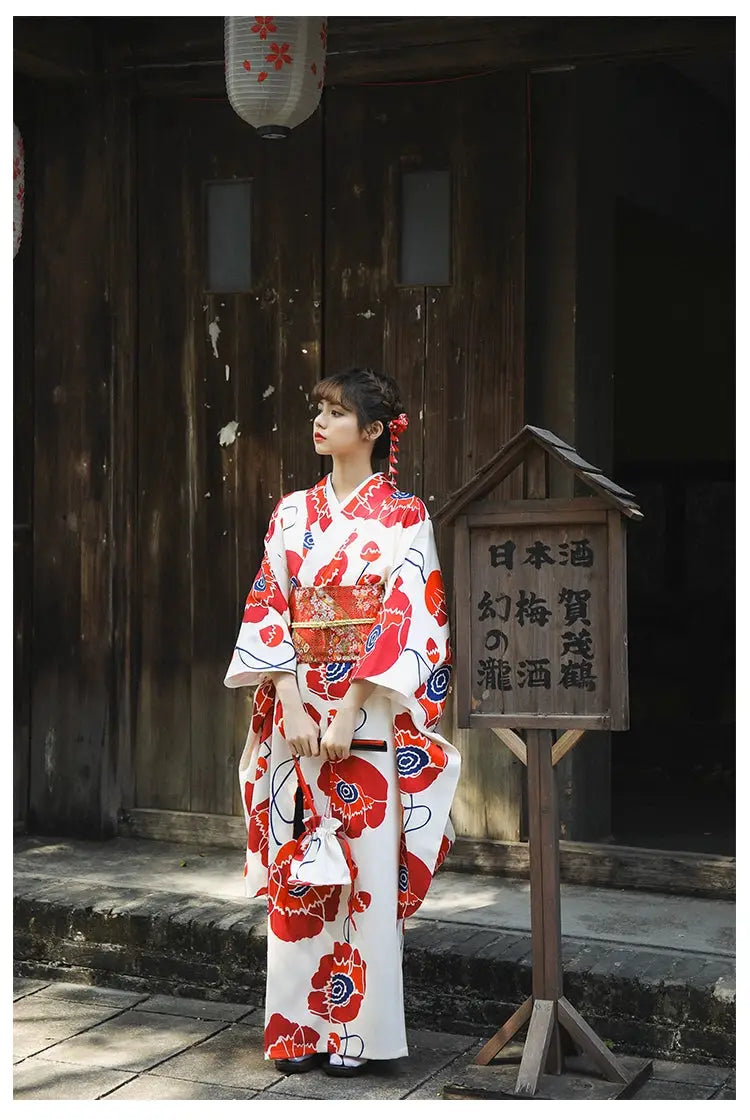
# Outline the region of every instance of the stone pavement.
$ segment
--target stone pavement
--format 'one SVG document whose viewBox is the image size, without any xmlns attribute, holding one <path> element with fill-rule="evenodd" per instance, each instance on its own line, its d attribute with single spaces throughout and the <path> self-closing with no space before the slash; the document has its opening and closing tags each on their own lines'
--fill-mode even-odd
<svg viewBox="0 0 750 1120">
<path fill-rule="evenodd" d="M 410 1057 L 372 1064 L 371 1070 L 354 1080 L 329 1079 L 320 1069 L 304 1075 L 283 1076 L 262 1055 L 262 1009 L 242 1004 L 203 1001 L 71 983 L 14 978 L 14 1099 L 235 1100 L 255 1098 L 274 1100 L 440 1100 L 443 1088 L 476 1053 L 486 1037 L 413 1029 L 408 1032 Z M 729 1068 L 656 1060 L 652 1077 L 635 1093 L 636 1100 L 735 1100 L 735 1076 Z"/>
<path fill-rule="evenodd" d="M 26 836 L 16 839 L 14 861 L 14 955 L 16 975 L 46 981 L 68 981 L 130 991 L 141 999 L 155 993 L 259 1008 L 265 990 L 266 917 L 264 900 L 243 898 L 242 852 L 123 837 L 102 841 Z M 565 995 L 594 1030 L 619 1053 L 702 1064 L 734 1065 L 735 1025 L 734 902 L 562 884 L 561 897 Z M 407 921 L 404 959 L 406 1020 L 408 1027 L 451 1032 L 473 1038 L 492 1033 L 523 1003 L 531 989 L 529 882 L 442 870 L 417 915 Z"/>
</svg>

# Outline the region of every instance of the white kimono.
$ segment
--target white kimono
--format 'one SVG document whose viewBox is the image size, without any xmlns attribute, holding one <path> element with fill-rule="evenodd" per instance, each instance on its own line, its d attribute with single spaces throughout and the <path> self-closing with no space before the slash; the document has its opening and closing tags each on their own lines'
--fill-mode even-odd
<svg viewBox="0 0 750 1120">
<path fill-rule="evenodd" d="M 431 521 L 423 501 L 398 490 L 383 473 L 375 473 L 339 504 L 328 476 L 312 488 L 283 496 L 271 516 L 261 567 L 250 592 L 225 683 L 229 688 L 257 684 L 250 730 L 238 769 L 248 832 L 245 871 L 246 895 L 268 897 L 268 962 L 265 1025 L 265 1057 L 273 1059 L 331 1051 L 352 1058 L 387 1059 L 407 1054 L 403 1004 L 402 953 L 404 919 L 417 910 L 454 837 L 448 814 L 459 776 L 459 751 L 436 732 L 448 690 L 451 666 L 447 610 Z M 330 793 L 332 814 L 342 821 L 357 871 L 354 887 L 289 885 L 289 868 L 295 844 L 292 834 L 297 778 L 284 734 L 281 704 L 266 673 L 279 670 L 295 672 L 304 707 L 324 732 L 353 679 L 368 679 L 377 685 L 362 710 L 355 738 L 384 741 L 386 750 L 352 750 L 349 758 L 332 764 L 317 757 L 300 759 L 320 813 Z M 291 636 L 289 603 L 292 587 L 381 584 L 386 584 L 377 623 L 368 625 L 365 653 L 356 661 L 298 662 Z"/>
</svg>

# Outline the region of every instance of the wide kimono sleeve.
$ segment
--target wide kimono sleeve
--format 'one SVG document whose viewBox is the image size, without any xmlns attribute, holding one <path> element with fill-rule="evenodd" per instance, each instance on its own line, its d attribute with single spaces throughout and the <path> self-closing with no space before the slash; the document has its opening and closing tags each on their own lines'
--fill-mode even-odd
<svg viewBox="0 0 750 1120">
<path fill-rule="evenodd" d="M 420 723 L 432 728 L 441 717 L 447 695 L 452 663 L 448 619 L 443 581 L 436 548 L 432 523 L 423 502 L 419 501 L 420 521 L 397 529 L 400 535 L 395 558 L 384 592 L 384 598 L 377 622 L 368 636 L 365 652 L 354 669 L 351 679 L 367 679 L 386 690 L 396 702 L 414 713 Z"/>
<path fill-rule="evenodd" d="M 444 587 L 430 517 L 423 503 L 417 498 L 410 512 L 419 514 L 418 522 L 401 527 L 397 553 L 386 587 L 379 617 L 368 637 L 365 652 L 353 671 L 353 679 L 368 679 L 386 692 L 392 703 L 396 762 L 402 812 L 402 828 L 397 911 L 399 919 L 412 916 L 423 902 L 433 876 L 447 855 L 455 837 L 449 814 L 460 772 L 459 750 L 435 730 L 445 708 L 451 674 L 452 661 Z"/>
<path fill-rule="evenodd" d="M 272 513 L 264 542 L 265 548 L 261 564 L 246 600 L 243 617 L 230 663 L 223 682 L 228 688 L 261 684 L 270 672 L 283 671 L 292 673 L 296 672 L 296 657 L 291 638 L 289 602 L 290 584 L 281 520 L 282 497 Z"/>
</svg>

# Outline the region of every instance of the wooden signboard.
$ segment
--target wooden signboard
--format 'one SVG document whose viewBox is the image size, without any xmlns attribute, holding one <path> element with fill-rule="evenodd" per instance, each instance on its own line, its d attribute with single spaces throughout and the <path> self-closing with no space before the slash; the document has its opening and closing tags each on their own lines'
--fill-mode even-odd
<svg viewBox="0 0 750 1120">
<path fill-rule="evenodd" d="M 558 801 L 554 767 L 588 729 L 625 730 L 628 726 L 626 607 L 626 559 L 624 517 L 637 520 L 643 517 L 631 494 L 612 482 L 554 433 L 527 425 L 435 514 L 435 522 L 455 524 L 455 615 L 457 723 L 462 727 L 489 727 L 527 767 L 532 964 L 532 993 L 478 1053 L 460 1084 L 446 1086 L 444 1094 L 448 1099 L 527 1098 L 544 1093 L 545 1097 L 613 1099 L 630 1095 L 652 1070 L 651 1061 L 628 1062 L 614 1055 L 564 996 L 561 944 Z M 548 494 L 549 460 L 561 462 L 594 492 L 592 496 L 553 500 Z M 502 478 L 523 465 L 525 499 L 491 505 L 481 500 Z M 524 1028 L 526 1037 L 521 1058 L 508 1085 L 509 1064 L 504 1065 L 504 1078 L 487 1077 L 489 1065 Z M 572 1075 L 583 1063 L 596 1079 L 591 1082 Z M 553 729 L 562 729 L 562 736 L 553 743 Z M 526 742 L 513 729 L 526 729 Z"/>
<path fill-rule="evenodd" d="M 458 725 L 464 727 L 627 729 L 628 719 L 624 525 L 620 513 L 599 498 L 510 502 L 494 507 L 476 502 L 455 520 L 455 552 L 457 688 Z"/>
</svg>

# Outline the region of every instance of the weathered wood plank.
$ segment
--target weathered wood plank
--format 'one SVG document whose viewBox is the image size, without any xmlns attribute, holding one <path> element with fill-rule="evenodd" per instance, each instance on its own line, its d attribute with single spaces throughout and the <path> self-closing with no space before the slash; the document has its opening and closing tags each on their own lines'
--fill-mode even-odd
<svg viewBox="0 0 750 1120">
<path fill-rule="evenodd" d="M 111 400 L 110 338 L 102 261 L 107 261 L 111 232 L 102 186 L 105 111 L 97 91 L 69 90 L 64 99 L 47 89 L 40 93 L 36 148 L 45 157 L 35 163 L 34 250 L 35 261 L 34 356 L 35 441 L 33 578 L 34 590 L 30 826 L 40 831 L 99 835 L 103 755 L 108 750 L 111 656 L 109 436 Z"/>
<path fill-rule="evenodd" d="M 135 154 L 136 147 L 132 77 L 111 76 L 102 90 L 106 115 L 104 189 L 110 213 L 110 236 L 108 240 L 106 299 L 108 307 L 111 392 L 112 403 L 111 438 L 108 466 L 112 562 L 112 620 L 111 737 L 103 761 L 101 797 L 102 824 L 106 834 L 116 834 L 119 807 L 134 804 L 134 742 L 136 699 L 136 676 L 133 669 L 137 635 L 134 620 L 138 590 L 136 555 L 138 507 L 137 464 L 137 378 L 136 355 L 137 325 L 137 256 Z"/>
<path fill-rule="evenodd" d="M 511 1016 L 502 1027 L 482 1048 L 474 1060 L 474 1064 L 478 1066 L 487 1066 L 492 1060 L 528 1021 L 531 1015 L 534 1001 L 531 995 L 524 1002 Z"/>
<path fill-rule="evenodd" d="M 612 1081 L 626 1082 L 629 1078 L 626 1069 L 578 1013 L 565 997 L 561 996 L 557 1002 L 559 1021 L 585 1053 L 589 1055 L 603 1074 Z"/>
<path fill-rule="evenodd" d="M 230 652 L 223 623 L 237 614 L 238 605 L 235 588 L 236 495 L 232 473 L 225 472 L 218 431 L 235 416 L 233 380 L 242 376 L 241 356 L 236 352 L 235 323 L 250 312 L 251 296 L 247 293 L 214 295 L 207 292 L 207 235 L 205 183 L 215 179 L 248 178 L 251 172 L 249 151 L 242 145 L 248 131 L 237 116 L 219 103 L 204 102 L 187 105 L 180 124 L 182 160 L 186 170 L 180 201 L 186 247 L 180 283 L 186 308 L 185 337 L 183 349 L 190 486 L 190 572 L 191 618 L 189 808 L 194 813 L 225 813 L 232 810 L 235 783 L 233 740 L 236 697 L 222 686 L 223 671 Z M 208 324 L 214 324 L 221 332 L 211 337 Z"/>
<path fill-rule="evenodd" d="M 14 118 L 25 145 L 25 180 L 26 202 L 21 243 L 13 264 L 13 602 L 14 628 L 13 687 L 13 819 L 25 826 L 29 792 L 29 766 L 31 723 L 32 551 L 34 448 L 34 328 L 33 254 L 35 193 L 35 141 L 36 91 L 32 82 L 17 76 L 14 81 Z"/>
<path fill-rule="evenodd" d="M 138 613 L 139 646 L 135 757 L 136 780 L 135 806 L 186 810 L 190 808 L 192 619 L 191 548 L 196 486 L 194 448 L 195 415 L 192 399 L 194 350 L 190 320 L 196 309 L 185 285 L 186 253 L 195 233 L 184 226 L 184 199 L 193 186 L 185 154 L 185 108 L 179 105 L 140 102 L 138 118 L 138 244 L 139 279 L 138 476 L 139 512 L 138 524 L 139 590 Z M 170 279 L 167 283 L 159 269 L 147 266 L 156 249 L 170 258 Z"/>
<path fill-rule="evenodd" d="M 552 753 L 552 760 L 553 766 L 573 748 L 585 732 L 579 729 L 570 729 L 557 739 L 553 746 Z"/>
<path fill-rule="evenodd" d="M 423 427 L 421 420 L 424 393 L 425 343 L 424 290 L 399 287 L 399 244 L 400 168 L 419 131 L 419 121 L 409 97 L 403 98 L 403 91 L 386 89 L 328 90 L 325 95 L 325 260 L 325 316 L 323 373 L 331 373 L 351 364 L 370 365 L 396 379 L 411 424 L 399 443 L 398 487 L 421 495 L 430 509 L 432 503 L 423 478 Z M 375 468 L 387 470 L 387 459 L 375 464 Z"/>
<path fill-rule="evenodd" d="M 258 152 L 255 161 L 256 184 L 264 175 L 267 222 L 260 208 L 257 214 L 257 236 L 271 241 L 273 266 L 279 297 L 276 327 L 275 358 L 280 374 L 279 396 L 277 401 L 282 493 L 312 486 L 321 476 L 321 459 L 315 450 L 312 438 L 314 411 L 308 396 L 321 375 L 323 358 L 323 172 L 323 111 L 319 109 L 287 138 L 289 142 L 272 149 L 273 160 L 268 160 L 265 146 Z M 284 229 L 284 236 L 274 244 L 267 231 L 274 228 Z"/>
<path fill-rule="evenodd" d="M 455 679 L 457 724 L 462 728 L 468 728 L 470 720 L 472 683 L 470 674 L 460 668 L 470 665 L 471 649 L 471 593 L 469 536 L 466 516 L 459 516 L 454 523 L 454 592 L 451 603 L 453 643 L 456 654 L 456 664 L 459 668 Z"/>
<path fill-rule="evenodd" d="M 527 796 L 529 828 L 529 869 L 532 963 L 532 994 L 535 1004 L 539 1000 L 556 998 L 555 976 L 547 977 L 546 935 L 547 917 L 554 926 L 555 912 L 547 913 L 546 905 L 544 836 L 541 830 L 543 813 L 547 811 L 541 779 L 541 753 L 548 745 L 549 731 L 527 730 Z"/>
<path fill-rule="evenodd" d="M 247 839 L 244 817 L 236 815 L 205 814 L 197 811 L 174 811 L 157 809 L 123 808 L 119 816 L 119 835 L 179 843 L 201 844 L 210 847 L 236 849 L 238 856 L 239 875 L 241 873 L 241 863 Z"/>
<path fill-rule="evenodd" d="M 553 734 L 548 730 L 536 732 L 539 753 L 538 760 L 538 774 L 540 801 L 540 817 L 538 821 L 540 853 L 542 865 L 544 925 L 545 999 L 557 999 L 563 992 L 563 977 L 561 943 L 561 908 L 560 891 L 558 794 L 556 777 L 551 758 Z M 555 1026 L 555 1048 L 559 1062 L 559 1040 Z M 530 858 L 533 852 L 530 837 Z"/>
<path fill-rule="evenodd" d="M 516 1093 L 520 1095 L 533 1096 L 536 1092 L 541 1074 L 545 1064 L 555 1025 L 555 1004 L 553 1000 L 535 999 L 533 1007 L 526 1040 L 516 1082 Z"/>
<path fill-rule="evenodd" d="M 619 731 L 629 729 L 628 639 L 627 630 L 627 567 L 626 530 L 619 513 L 613 510 L 608 514 L 609 614 L 609 629 L 611 677 L 610 706 L 613 730 Z"/>
<path fill-rule="evenodd" d="M 552 728 L 557 729 L 581 727 L 585 730 L 606 730 L 609 724 L 609 717 L 602 715 L 586 715 L 578 714 L 569 716 L 551 715 L 540 715 L 535 712 L 516 711 L 507 714 L 472 712 L 470 716 L 470 726 L 475 729 L 485 726 L 508 727 L 513 728 L 520 726 L 531 728 Z"/>
<path fill-rule="evenodd" d="M 222 687 L 223 673 L 231 648 L 238 613 L 247 590 L 236 594 L 236 543 L 238 507 L 235 470 L 227 468 L 225 450 L 219 443 L 219 431 L 231 420 L 239 419 L 235 406 L 237 382 L 243 378 L 243 367 L 248 355 L 237 347 L 244 339 L 237 327 L 258 307 L 249 293 L 214 294 L 207 292 L 207 257 L 206 184 L 212 180 L 245 179 L 252 175 L 252 159 L 245 141 L 248 131 L 237 116 L 218 103 L 203 102 L 187 106 L 180 123 L 182 158 L 189 170 L 180 197 L 184 230 L 193 230 L 192 245 L 184 260 L 184 273 L 180 278 L 188 311 L 184 352 L 190 355 L 187 385 L 191 410 L 187 416 L 191 480 L 190 567 L 191 622 L 189 803 L 185 807 L 196 813 L 224 813 L 232 811 L 237 774 L 233 773 L 236 705 L 241 698 Z"/>
<path fill-rule="evenodd" d="M 26 823 L 29 792 L 29 765 L 31 722 L 30 686 L 31 676 L 32 540 L 30 530 L 19 532 L 14 529 L 13 552 L 13 611 L 14 633 L 13 686 L 13 824 L 25 827 Z"/>
<path fill-rule="evenodd" d="M 733 857 L 691 852 L 682 852 L 560 840 L 561 880 L 568 883 L 730 899 L 734 898 L 736 886 L 736 861 Z M 446 868 L 522 878 L 528 877 L 529 862 L 528 845 L 521 842 L 474 839 L 464 835 L 458 837 L 446 861 Z"/>
<path fill-rule="evenodd" d="M 501 742 L 503 742 L 523 764 L 527 764 L 527 748 L 526 744 L 521 737 L 509 728 L 504 728 L 492 727 L 493 732 Z"/>
<path fill-rule="evenodd" d="M 520 839 L 521 829 L 518 789 L 522 786 L 525 769 L 521 761 L 499 744 L 492 728 L 465 730 L 450 723 L 452 712 L 446 707 L 445 732 L 460 752 L 462 757 L 461 777 L 451 811 L 451 818 L 458 833 L 467 836 L 494 838 L 500 837 L 514 842 Z"/>
</svg>

